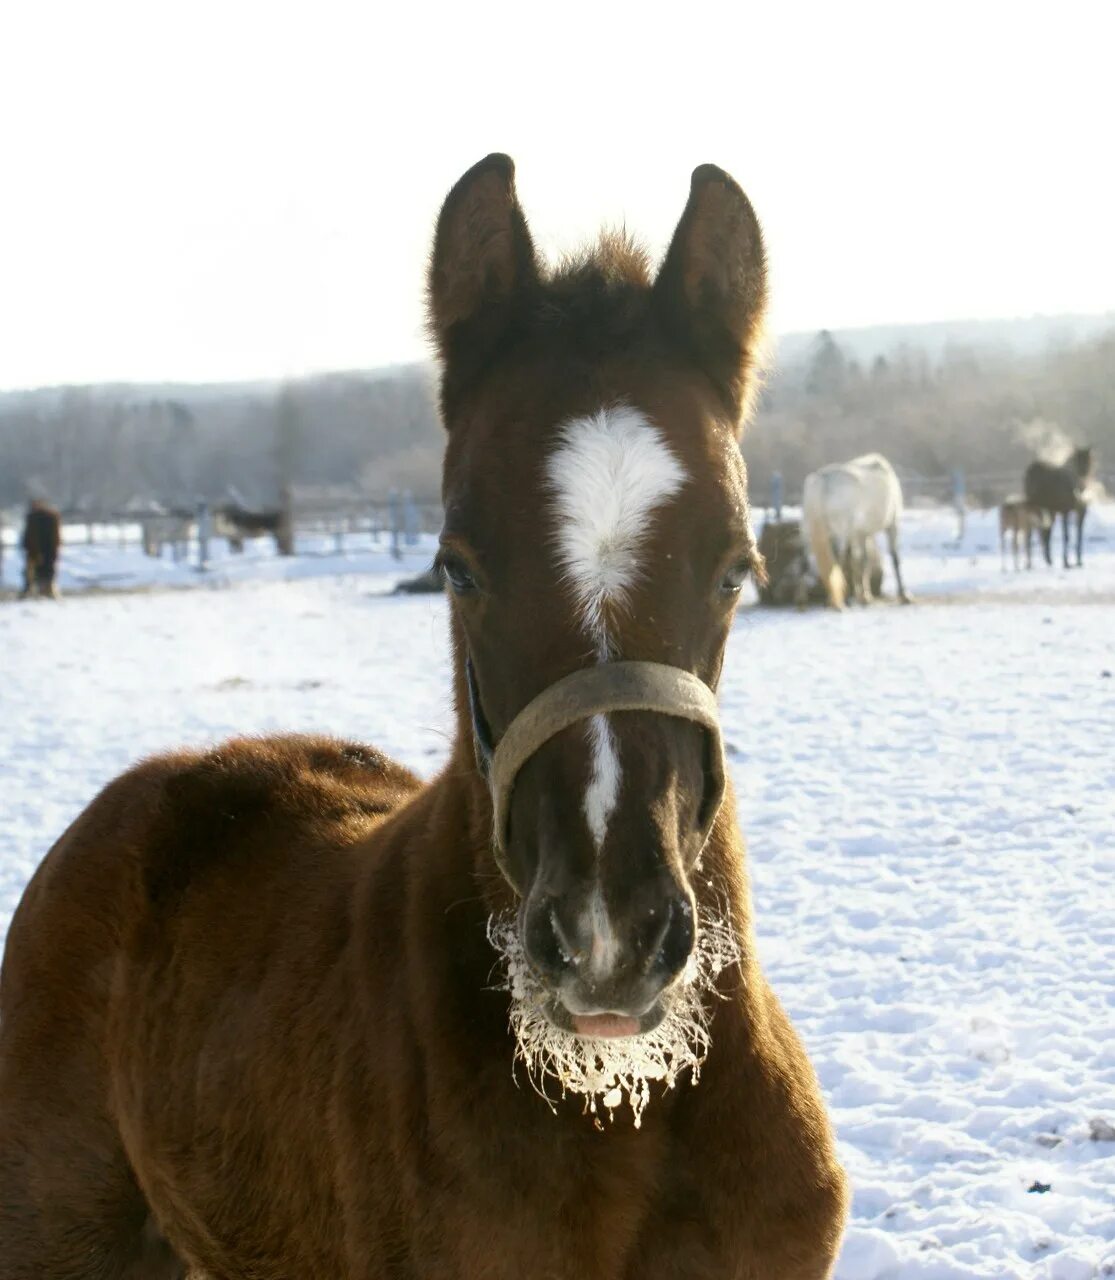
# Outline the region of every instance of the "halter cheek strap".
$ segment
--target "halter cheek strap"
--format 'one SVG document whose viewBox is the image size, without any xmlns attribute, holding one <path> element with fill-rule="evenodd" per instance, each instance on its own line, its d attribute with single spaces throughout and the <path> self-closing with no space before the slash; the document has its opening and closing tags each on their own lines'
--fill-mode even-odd
<svg viewBox="0 0 1115 1280">
<path fill-rule="evenodd" d="M 510 807 L 515 780 L 522 767 L 546 742 L 571 725 L 597 714 L 630 711 L 664 714 L 698 723 L 708 731 L 710 777 L 706 786 L 706 800 L 701 813 L 701 845 L 706 840 L 723 796 L 725 770 L 717 704 L 711 688 L 685 669 L 652 662 L 622 661 L 578 670 L 547 687 L 519 713 L 493 748 L 479 709 L 479 701 L 470 671 L 470 688 L 474 725 L 481 724 L 486 733 L 477 737 L 477 753 L 489 781 L 494 809 L 493 851 L 500 870 L 513 889 L 520 892 L 509 870 L 506 852 Z"/>
</svg>

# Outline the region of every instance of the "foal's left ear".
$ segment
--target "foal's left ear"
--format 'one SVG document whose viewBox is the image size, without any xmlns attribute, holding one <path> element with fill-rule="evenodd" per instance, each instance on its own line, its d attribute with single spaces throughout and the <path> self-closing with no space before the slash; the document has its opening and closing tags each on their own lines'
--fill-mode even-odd
<svg viewBox="0 0 1115 1280">
<path fill-rule="evenodd" d="M 725 171 L 708 163 L 693 171 L 689 200 L 675 232 L 653 289 L 662 320 L 713 382 L 736 424 L 748 410 L 767 297 L 765 257 L 760 224 L 745 193 Z"/>
<path fill-rule="evenodd" d="M 467 171 L 450 191 L 440 212 L 428 274 L 429 326 L 443 364 L 443 397 L 449 385 L 462 385 L 476 375 L 492 357 L 501 341 L 505 338 L 539 274 L 533 242 L 515 191 L 513 161 L 504 154 L 491 154 Z"/>
</svg>

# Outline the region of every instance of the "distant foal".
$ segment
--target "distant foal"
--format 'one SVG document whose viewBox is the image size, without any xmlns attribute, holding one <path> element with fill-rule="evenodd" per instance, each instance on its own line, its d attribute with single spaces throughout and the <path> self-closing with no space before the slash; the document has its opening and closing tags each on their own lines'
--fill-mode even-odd
<svg viewBox="0 0 1115 1280">
<path fill-rule="evenodd" d="M 1047 523 L 1046 518 L 1041 511 L 1031 507 L 1024 498 L 1012 497 L 1003 502 L 999 509 L 999 524 L 1001 559 L 1001 568 L 1005 572 L 1007 568 L 1007 541 L 1009 535 L 1014 571 L 1020 571 L 1020 550 L 1024 545 L 1026 568 L 1032 569 L 1032 536 L 1035 531 L 1043 534 Z"/>
<path fill-rule="evenodd" d="M 317 738 L 246 740 L 147 761 L 109 785 L 54 847 L 29 885 L 11 926 L 0 991 L 0 1280 L 204 1276 L 273 1280 L 822 1280 L 838 1254 L 846 1196 L 816 1080 L 801 1045 L 757 964 L 744 857 L 713 701 L 741 583 L 756 566 L 738 438 L 765 299 L 763 244 L 750 203 L 724 171 L 703 165 L 657 278 L 640 251 L 614 238 L 548 274 L 536 255 L 506 157 L 493 155 L 467 172 L 441 211 L 430 272 L 430 319 L 442 363 L 445 522 L 440 561 L 450 592 L 457 731 L 447 768 L 427 787 L 371 748 Z"/>
</svg>

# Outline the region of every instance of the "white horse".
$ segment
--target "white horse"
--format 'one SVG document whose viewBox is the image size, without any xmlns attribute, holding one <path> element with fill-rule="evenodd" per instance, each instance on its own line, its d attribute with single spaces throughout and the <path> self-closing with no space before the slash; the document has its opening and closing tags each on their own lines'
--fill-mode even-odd
<svg viewBox="0 0 1115 1280">
<path fill-rule="evenodd" d="M 850 588 L 855 598 L 865 605 L 871 597 L 869 580 L 871 560 L 868 544 L 878 532 L 885 531 L 900 598 L 905 604 L 911 600 L 903 585 L 898 553 L 898 522 L 903 509 L 902 488 L 890 463 L 879 454 L 867 454 L 842 464 L 830 464 L 806 476 L 803 492 L 803 524 L 830 605 L 841 609 Z"/>
</svg>

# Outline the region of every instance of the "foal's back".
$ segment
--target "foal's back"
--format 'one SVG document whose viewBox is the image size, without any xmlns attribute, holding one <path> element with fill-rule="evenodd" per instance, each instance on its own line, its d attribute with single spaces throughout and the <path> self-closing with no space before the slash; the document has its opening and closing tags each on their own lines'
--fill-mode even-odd
<svg viewBox="0 0 1115 1280">
<path fill-rule="evenodd" d="M 210 1107 L 204 1133 L 195 1126 L 212 1094 L 226 1095 L 229 1107 L 252 1092 L 278 1105 L 286 1085 L 284 1063 L 252 1054 L 276 1025 L 289 1028 L 291 1055 L 310 1050 L 293 1042 L 308 1024 L 304 1006 L 329 999 L 339 977 L 358 843 L 419 786 L 413 776 L 368 748 L 319 737 L 236 741 L 209 753 L 182 753 L 145 762 L 111 784 L 61 838 L 39 868 L 12 920 L 0 988 L 0 1280 L 40 1277 L 180 1277 L 183 1269 L 152 1223 L 147 1201 L 169 1191 L 158 1186 L 163 1161 L 214 1171 L 213 1183 L 188 1188 L 195 1207 L 220 1197 L 213 1221 L 237 1214 L 268 1232 L 283 1231 L 283 1213 L 243 1212 L 253 1195 L 281 1200 L 281 1179 L 244 1192 L 243 1202 L 230 1204 L 219 1175 L 224 1137 Z M 255 1127 L 236 1116 L 239 1133 L 255 1132 L 258 1149 L 245 1154 L 258 1171 L 294 1164 L 303 1194 L 314 1185 L 313 1132 L 283 1129 L 284 1152 L 267 1151 L 268 1117 Z M 321 1178 L 315 1202 L 324 1214 L 333 1210 L 327 1180 Z M 158 1086 L 143 1088 L 153 1059 L 162 1058 Z M 189 967 L 182 966 L 182 939 L 188 938 Z M 274 1076 L 259 1089 L 261 1071 Z"/>
</svg>

